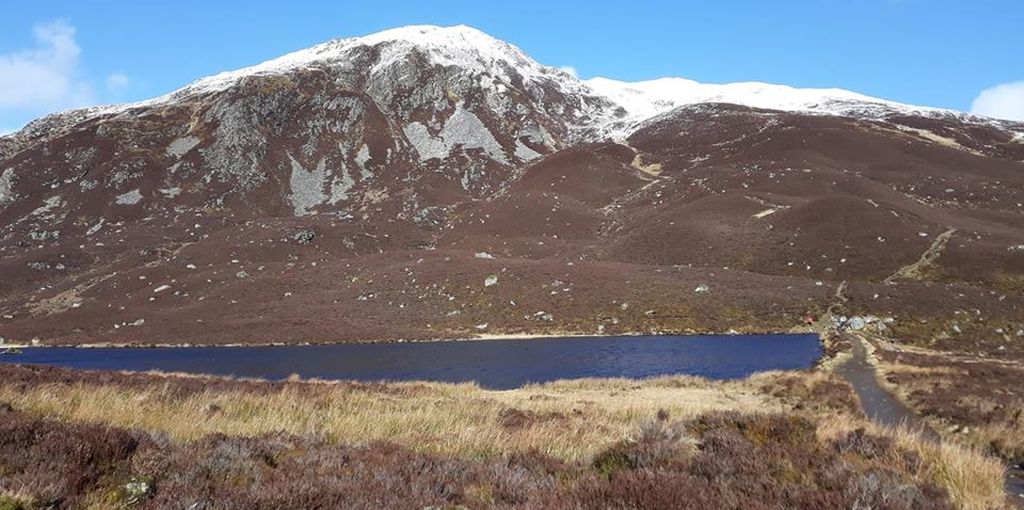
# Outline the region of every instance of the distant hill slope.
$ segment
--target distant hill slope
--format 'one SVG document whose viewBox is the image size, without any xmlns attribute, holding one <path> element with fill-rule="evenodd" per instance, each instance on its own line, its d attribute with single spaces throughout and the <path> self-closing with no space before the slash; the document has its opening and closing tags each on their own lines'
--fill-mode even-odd
<svg viewBox="0 0 1024 510">
<path fill-rule="evenodd" d="M 142 103 L 77 110 L 45 117 L 0 140 L 0 332 L 8 342 L 77 343 L 171 343 L 318 342 L 467 337 L 477 334 L 777 331 L 800 327 L 828 311 L 879 317 L 895 338 L 981 352 L 1024 353 L 1024 253 L 1024 125 L 880 100 L 841 90 L 804 90 L 765 84 L 704 85 L 678 78 L 631 84 L 602 79 L 583 80 L 537 63 L 515 47 L 467 27 L 406 27 L 359 38 L 333 41 L 249 68 L 208 77 L 171 94 Z"/>
</svg>

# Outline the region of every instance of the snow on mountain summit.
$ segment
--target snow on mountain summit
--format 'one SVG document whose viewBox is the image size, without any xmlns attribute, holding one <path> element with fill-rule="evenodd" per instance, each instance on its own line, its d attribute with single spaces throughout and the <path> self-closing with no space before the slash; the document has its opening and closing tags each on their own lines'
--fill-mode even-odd
<svg viewBox="0 0 1024 510">
<path fill-rule="evenodd" d="M 543 74 L 551 74 L 556 69 L 543 67 L 516 47 L 469 26 L 461 25 L 446 27 L 427 25 L 415 25 L 391 29 L 360 37 L 336 39 L 246 68 L 221 73 L 195 82 L 184 89 L 189 92 L 206 92 L 224 89 L 241 78 L 248 76 L 281 73 L 293 69 L 320 63 L 344 62 L 357 47 L 378 47 L 382 52 L 373 69 L 384 69 L 406 57 L 413 50 L 422 51 L 433 63 L 444 66 L 457 66 L 471 72 L 495 74 L 510 80 L 506 70 L 512 67 L 524 77 L 531 77 Z"/>
<path fill-rule="evenodd" d="M 703 103 L 729 103 L 757 108 L 820 114 L 879 116 L 894 111 L 921 114 L 948 112 L 944 110 L 906 105 L 837 88 L 801 88 L 757 82 L 706 84 L 683 78 L 670 77 L 638 82 L 626 82 L 600 77 L 581 80 L 557 68 L 540 64 L 516 46 L 468 26 L 410 25 L 358 37 L 336 39 L 253 66 L 204 78 L 171 95 L 202 93 L 223 90 L 247 76 L 283 73 L 300 67 L 327 64 L 345 64 L 359 48 L 376 48 L 380 54 L 370 73 L 388 69 L 407 58 L 411 52 L 418 51 L 436 65 L 457 67 L 474 74 L 489 75 L 507 83 L 513 83 L 516 74 L 528 81 L 550 80 L 567 92 L 604 99 L 627 112 L 625 118 L 609 114 L 605 121 L 595 120 L 600 124 L 615 124 L 621 130 L 681 106 Z M 598 131 L 610 131 L 599 126 Z"/>
<path fill-rule="evenodd" d="M 755 108 L 803 113 L 881 118 L 893 113 L 922 115 L 945 114 L 965 115 L 960 113 L 933 108 L 908 105 L 869 96 L 838 88 L 802 88 L 757 82 L 744 82 L 721 84 L 706 84 L 687 79 L 670 77 L 638 82 L 626 82 L 600 77 L 596 77 L 582 81 L 594 94 L 604 97 L 623 108 L 627 113 L 626 117 L 615 120 L 614 128 L 605 129 L 613 136 L 625 136 L 638 125 L 649 119 L 683 106 L 710 103 L 726 103 Z"/>
<path fill-rule="evenodd" d="M 421 88 L 426 84 L 415 81 L 428 75 L 408 71 L 410 62 L 446 68 L 450 74 L 438 80 L 468 78 L 487 90 L 492 103 L 508 96 L 509 87 L 522 91 L 527 90 L 534 101 L 548 104 L 542 107 L 568 130 L 589 133 L 589 137 L 622 138 L 648 120 L 683 106 L 707 103 L 727 103 L 756 108 L 803 113 L 883 119 L 894 114 L 922 116 L 953 116 L 972 123 L 1003 123 L 954 111 L 907 105 L 840 89 L 799 88 L 757 82 L 706 84 L 683 78 L 665 78 L 635 82 L 626 82 L 600 77 L 582 80 L 558 68 L 540 64 L 516 46 L 468 26 L 413 25 L 395 28 L 363 36 L 337 39 L 293 52 L 259 64 L 202 78 L 178 90 L 154 99 L 131 104 L 92 107 L 61 113 L 34 122 L 24 129 L 29 132 L 70 124 L 99 115 L 118 114 L 130 109 L 185 101 L 189 98 L 229 90 L 246 78 L 282 75 L 306 68 L 335 69 L 337 75 L 362 76 L 348 84 L 354 87 L 370 87 L 390 98 L 397 89 Z M 570 106 L 557 106 L 558 101 Z"/>
<path fill-rule="evenodd" d="M 481 72 L 493 70 L 494 66 L 500 62 L 511 64 L 526 71 L 540 71 L 543 67 L 514 45 L 495 38 L 477 29 L 464 25 L 445 27 L 426 25 L 417 25 L 392 29 L 362 37 L 340 40 L 340 44 L 375 46 L 379 44 L 390 43 L 399 49 L 414 47 L 427 52 L 437 64 L 463 66 Z"/>
<path fill-rule="evenodd" d="M 801 89 L 788 86 L 754 82 L 722 84 L 706 84 L 683 78 L 665 78 L 636 82 L 625 82 L 596 76 L 583 82 L 596 93 L 614 101 L 635 117 L 646 118 L 676 107 L 690 104 L 715 102 L 736 104 L 750 107 L 791 111 L 809 110 L 831 101 L 852 101 L 896 105 L 887 101 L 840 89 Z"/>
</svg>

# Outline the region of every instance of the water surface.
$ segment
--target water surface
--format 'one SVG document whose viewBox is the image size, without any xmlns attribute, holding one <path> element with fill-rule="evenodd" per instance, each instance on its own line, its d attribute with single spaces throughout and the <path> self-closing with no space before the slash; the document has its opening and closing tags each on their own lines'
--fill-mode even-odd
<svg viewBox="0 0 1024 510">
<path fill-rule="evenodd" d="M 274 379 L 283 379 L 294 373 L 306 378 L 370 381 L 389 380 L 422 380 L 456 382 L 475 381 L 486 388 L 509 389 L 532 383 L 591 377 L 615 377 L 644 378 L 663 375 L 684 374 L 717 379 L 743 378 L 759 371 L 808 368 L 823 354 L 817 335 L 739 335 L 734 336 L 656 336 L 559 338 L 447 342 L 265 347 L 69 348 L 30 348 L 22 354 L 0 357 L 1 362 L 51 365 L 81 369 L 144 371 L 153 370 Z"/>
</svg>

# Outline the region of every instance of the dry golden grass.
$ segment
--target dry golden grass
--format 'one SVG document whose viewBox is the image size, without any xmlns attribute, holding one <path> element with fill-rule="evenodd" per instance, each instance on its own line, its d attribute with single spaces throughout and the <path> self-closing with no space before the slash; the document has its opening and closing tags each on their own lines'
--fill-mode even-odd
<svg viewBox="0 0 1024 510">
<path fill-rule="evenodd" d="M 898 443 L 919 453 L 929 467 L 929 475 L 937 484 L 946 488 L 957 505 L 964 510 L 979 510 L 997 508 L 1005 504 L 1004 478 L 1005 468 L 999 459 L 982 453 L 976 449 L 949 442 L 935 443 L 923 441 L 918 434 L 901 429 L 895 432 Z"/>
<path fill-rule="evenodd" d="M 481 459 L 532 449 L 569 461 L 588 462 L 612 444 L 633 436 L 661 410 L 678 421 L 713 411 L 732 410 L 748 413 L 799 412 L 819 424 L 818 435 L 822 441 L 833 440 L 859 428 L 893 439 L 896 447 L 915 452 L 924 460 L 916 473 L 894 452 L 886 465 L 914 480 L 929 481 L 947 489 L 959 508 L 970 510 L 999 507 L 1004 501 L 1002 463 L 969 445 L 931 442 L 908 430 L 879 428 L 849 409 L 847 390 L 830 372 L 766 372 L 741 381 L 717 382 L 690 377 L 666 377 L 647 380 L 605 379 L 562 381 L 507 391 L 484 390 L 473 384 L 393 383 L 382 386 L 349 385 L 310 381 L 256 394 L 239 389 L 205 391 L 183 395 L 164 382 L 168 375 L 155 376 L 151 385 L 94 384 L 85 382 L 6 386 L 0 383 L 0 401 L 8 402 L 16 409 L 70 422 L 86 422 L 166 433 L 172 440 L 186 442 L 219 432 L 231 436 L 252 436 L 280 432 L 352 445 L 384 439 L 419 451 Z"/>
<path fill-rule="evenodd" d="M 942 376 L 965 375 L 966 371 L 948 367 L 937 366 L 935 367 L 925 367 L 901 364 L 879 364 L 879 367 L 884 369 L 886 373 L 910 375 L 933 376 Z"/>
<path fill-rule="evenodd" d="M 984 510 L 1003 507 L 1006 503 L 1004 485 L 1005 467 L 999 459 L 984 453 L 980 449 L 946 441 L 938 442 L 906 427 L 883 427 L 849 415 L 835 415 L 820 422 L 818 433 L 822 439 L 834 439 L 858 428 L 863 428 L 870 433 L 893 438 L 897 447 L 917 453 L 923 461 L 918 472 L 907 472 L 908 466 L 894 455 L 888 464 L 890 468 L 920 480 L 927 480 L 947 489 L 954 503 L 963 510 Z"/>
<path fill-rule="evenodd" d="M 782 410 L 781 405 L 743 382 L 717 383 L 693 378 L 671 377 L 640 382 L 628 380 L 588 380 L 536 385 L 509 391 L 490 391 L 471 384 L 395 383 L 388 386 L 391 391 L 377 391 L 323 383 L 313 383 L 314 389 L 288 387 L 259 396 L 241 391 L 208 392 L 178 398 L 163 385 L 130 388 L 84 384 L 54 386 L 44 385 L 16 389 L 0 386 L 0 398 L 18 409 L 68 421 L 80 421 L 163 432 L 178 441 L 194 440 L 212 433 L 246 436 L 277 432 L 324 438 L 333 442 L 360 443 L 383 439 L 419 450 L 481 458 L 531 448 L 568 461 L 586 459 L 607 445 L 626 437 L 661 410 L 680 420 L 711 410 L 766 411 Z M 507 418 L 510 408 L 525 413 L 518 421 Z"/>
</svg>

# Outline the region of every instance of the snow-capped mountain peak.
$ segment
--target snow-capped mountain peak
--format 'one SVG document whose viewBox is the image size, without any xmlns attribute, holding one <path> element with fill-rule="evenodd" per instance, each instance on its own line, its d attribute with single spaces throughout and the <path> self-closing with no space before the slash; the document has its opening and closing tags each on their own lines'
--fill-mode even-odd
<svg viewBox="0 0 1024 510">
<path fill-rule="evenodd" d="M 362 37 L 339 40 L 337 44 L 352 46 L 358 45 L 373 46 L 390 43 L 398 47 L 414 47 L 427 52 L 438 64 L 449 65 L 475 66 L 481 63 L 492 64 L 498 62 L 505 62 L 516 66 L 534 69 L 542 67 L 520 49 L 511 44 L 493 37 L 477 29 L 464 25 L 445 27 L 429 25 L 417 25 L 392 29 Z"/>
<path fill-rule="evenodd" d="M 534 101 L 548 104 L 541 108 L 554 116 L 561 116 L 566 131 L 588 133 L 590 137 L 624 138 L 647 120 L 683 106 L 706 103 L 728 103 L 757 108 L 812 114 L 884 119 L 894 114 L 924 116 L 953 116 L 967 122 L 999 125 L 1008 130 L 1004 122 L 972 116 L 960 112 L 907 105 L 836 88 L 818 89 L 755 82 L 706 84 L 683 78 L 665 78 L 635 82 L 626 82 L 600 77 L 582 80 L 558 68 L 540 64 L 516 46 L 468 26 L 413 25 L 391 29 L 363 36 L 337 39 L 290 53 L 259 64 L 206 77 L 161 97 L 131 104 L 92 107 L 54 115 L 29 124 L 25 132 L 56 129 L 96 116 L 117 114 L 130 109 L 185 101 L 189 98 L 229 90 L 245 78 L 284 75 L 303 68 L 330 68 L 340 72 L 335 75 L 364 77 L 348 83 L 354 87 L 374 87 L 379 96 L 391 97 L 396 89 L 423 88 L 417 80 L 428 76 L 411 69 L 407 64 L 414 62 L 448 69 L 448 75 L 437 80 L 468 78 L 486 89 L 491 103 L 504 101 L 509 87 L 529 91 Z"/>
<path fill-rule="evenodd" d="M 488 73 L 510 80 L 507 70 L 514 69 L 526 79 L 559 71 L 541 65 L 513 45 L 495 38 L 477 29 L 463 25 L 445 27 L 430 25 L 414 25 L 391 29 L 364 36 L 333 40 L 249 67 L 217 74 L 197 81 L 186 87 L 184 91 L 195 93 L 223 90 L 241 78 L 248 76 L 282 73 L 299 67 L 336 62 L 346 62 L 356 48 L 375 47 L 380 49 L 380 57 L 373 69 L 385 69 L 407 57 L 411 51 L 419 51 L 428 57 L 432 63 L 444 66 L 457 66 L 471 72 Z"/>
</svg>

